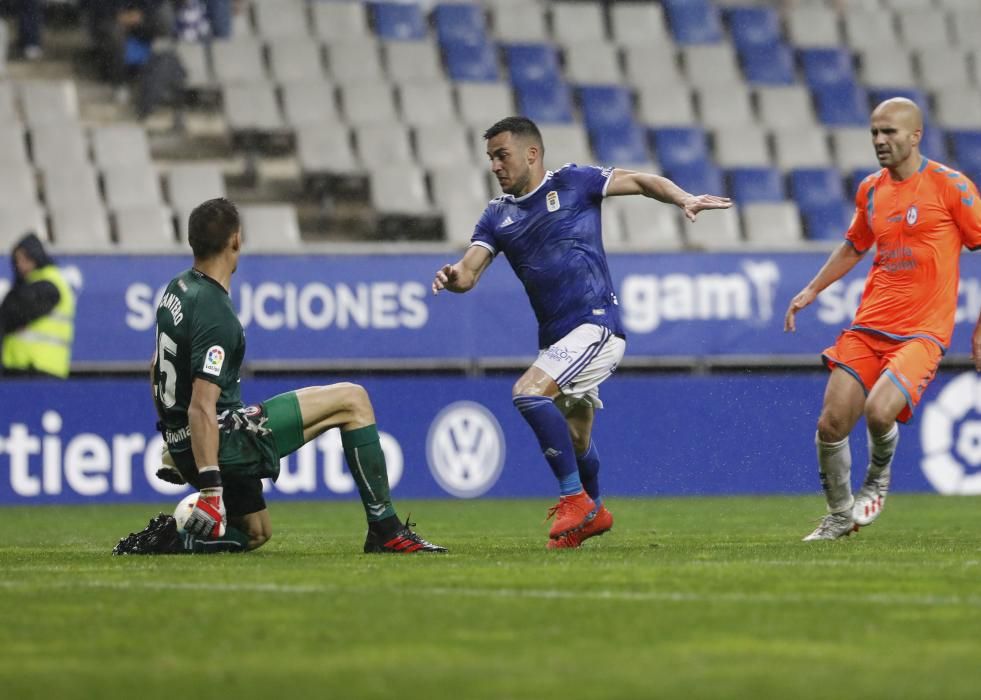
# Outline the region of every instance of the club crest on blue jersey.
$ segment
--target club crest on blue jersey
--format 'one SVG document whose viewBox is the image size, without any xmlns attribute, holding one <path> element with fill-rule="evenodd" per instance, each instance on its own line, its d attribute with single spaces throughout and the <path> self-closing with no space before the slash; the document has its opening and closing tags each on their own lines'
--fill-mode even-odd
<svg viewBox="0 0 981 700">
<path fill-rule="evenodd" d="M 548 212 L 553 212 L 557 211 L 560 207 L 560 203 L 559 199 L 558 192 L 553 190 L 547 193 L 546 197 L 546 201 L 547 207 Z"/>
<path fill-rule="evenodd" d="M 917 222 L 918 218 L 918 211 L 915 205 L 911 205 L 908 209 L 906 213 L 906 221 L 908 225 L 912 226 Z"/>
</svg>

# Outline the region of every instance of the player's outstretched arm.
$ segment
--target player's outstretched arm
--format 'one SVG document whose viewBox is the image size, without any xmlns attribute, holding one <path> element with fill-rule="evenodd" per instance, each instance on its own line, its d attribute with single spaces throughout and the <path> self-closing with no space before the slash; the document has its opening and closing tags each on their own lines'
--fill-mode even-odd
<svg viewBox="0 0 981 700">
<path fill-rule="evenodd" d="M 489 250 L 479 245 L 471 245 L 458 263 L 445 265 L 437 271 L 432 286 L 433 295 L 444 289 L 456 293 L 463 293 L 468 291 L 476 285 L 481 275 L 491 262 L 493 258 Z"/>
<path fill-rule="evenodd" d="M 681 208 L 689 221 L 694 221 L 700 211 L 714 209 L 727 209 L 733 205 L 729 198 L 706 194 L 692 195 L 667 178 L 657 175 L 616 168 L 613 172 L 606 192 L 607 196 L 643 195 L 665 203 L 673 204 Z"/>
<path fill-rule="evenodd" d="M 791 300 L 786 313 L 784 328 L 785 332 L 794 332 L 796 328 L 795 316 L 798 312 L 812 303 L 825 288 L 845 275 L 861 260 L 863 254 L 859 252 L 849 242 L 844 242 L 833 252 L 814 278 L 796 295 Z"/>
<path fill-rule="evenodd" d="M 194 535 L 206 537 L 218 537 L 224 534 L 226 521 L 225 507 L 222 501 L 223 487 L 218 463 L 219 435 L 217 420 L 217 404 L 221 390 L 219 386 L 200 378 L 195 378 L 192 387 L 192 394 L 188 411 L 188 423 L 191 434 L 191 446 L 198 472 L 200 495 L 194 509 L 185 524 L 185 530 Z"/>
</svg>

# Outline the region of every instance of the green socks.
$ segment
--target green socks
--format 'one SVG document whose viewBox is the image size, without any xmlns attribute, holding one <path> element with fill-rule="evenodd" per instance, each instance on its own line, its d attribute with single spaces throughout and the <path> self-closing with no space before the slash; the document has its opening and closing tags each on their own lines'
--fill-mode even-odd
<svg viewBox="0 0 981 700">
<path fill-rule="evenodd" d="M 396 515 L 391 500 L 386 464 L 376 425 L 370 425 L 365 427 L 341 433 L 342 444 L 349 469 L 356 483 L 369 523 Z"/>
</svg>

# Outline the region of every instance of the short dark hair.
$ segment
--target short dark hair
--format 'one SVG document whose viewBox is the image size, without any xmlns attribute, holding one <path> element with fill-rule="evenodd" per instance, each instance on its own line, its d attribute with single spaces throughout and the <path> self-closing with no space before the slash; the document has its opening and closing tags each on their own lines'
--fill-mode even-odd
<svg viewBox="0 0 981 700">
<path fill-rule="evenodd" d="M 483 135 L 484 140 L 488 140 L 504 132 L 511 132 L 513 135 L 521 137 L 531 137 L 541 148 L 543 154 L 544 152 L 544 144 L 540 130 L 534 122 L 526 117 L 518 116 L 511 116 L 500 120 L 485 131 Z"/>
<path fill-rule="evenodd" d="M 196 207 L 190 215 L 188 226 L 188 241 L 196 259 L 206 260 L 219 254 L 225 249 L 230 239 L 241 227 L 239 214 L 235 204 L 224 198 L 214 198 L 206 201 Z"/>
</svg>

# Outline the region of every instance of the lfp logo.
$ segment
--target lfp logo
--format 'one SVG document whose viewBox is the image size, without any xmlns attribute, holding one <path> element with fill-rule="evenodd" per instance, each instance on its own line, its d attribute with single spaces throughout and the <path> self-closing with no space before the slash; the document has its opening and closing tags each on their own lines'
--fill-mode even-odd
<svg viewBox="0 0 981 700">
<path fill-rule="evenodd" d="M 475 498 L 487 492 L 497 481 L 503 468 L 505 453 L 505 442 L 502 430 L 495 417 L 483 406 L 474 402 L 462 401 L 453 403 L 442 410 L 432 423 L 427 438 L 427 458 L 431 473 L 441 487 L 449 493 L 460 498 Z"/>
<path fill-rule="evenodd" d="M 927 479 L 939 493 L 954 495 L 981 495 L 981 380 L 974 372 L 963 374 L 946 385 L 935 400 L 926 406 L 923 412 L 920 434 L 923 457 L 921 466 Z"/>
</svg>

